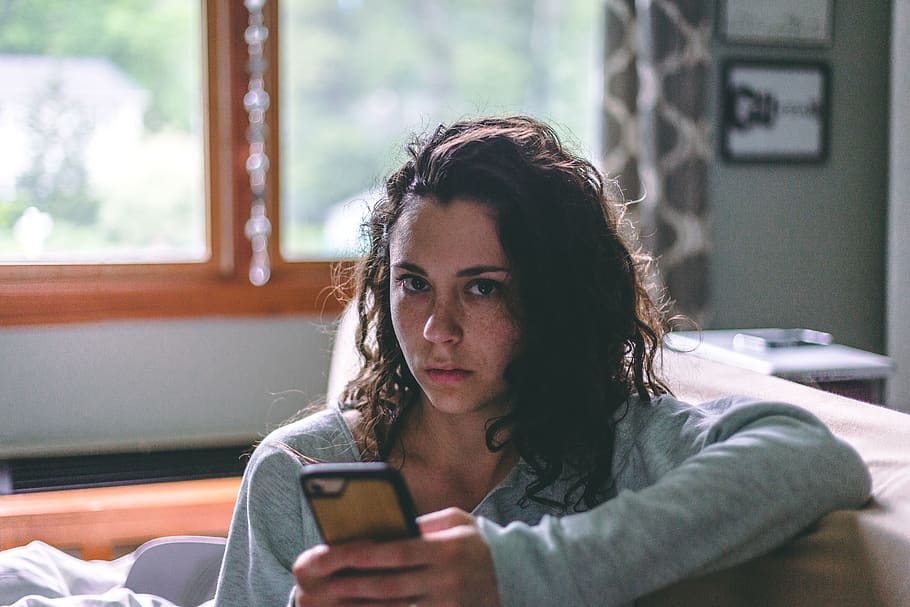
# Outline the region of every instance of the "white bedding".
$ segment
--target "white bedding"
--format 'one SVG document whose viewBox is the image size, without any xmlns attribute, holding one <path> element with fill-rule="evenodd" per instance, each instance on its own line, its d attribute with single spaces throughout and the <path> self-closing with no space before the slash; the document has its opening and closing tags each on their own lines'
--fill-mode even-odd
<svg viewBox="0 0 910 607">
<path fill-rule="evenodd" d="M 200 604 L 210 606 L 214 600 L 179 605 L 161 596 L 132 590 L 128 586 L 145 589 L 142 579 L 137 585 L 134 565 L 146 570 L 160 569 L 162 565 L 179 576 L 179 572 L 193 571 L 193 565 L 176 561 L 166 563 L 152 562 L 162 556 L 144 548 L 158 548 L 171 539 L 153 541 L 130 554 L 112 561 L 83 561 L 41 542 L 33 542 L 25 546 L 0 552 L 0 605 L 7 607 L 195 607 Z M 206 595 L 211 595 L 217 575 L 217 562 L 208 562 L 194 573 L 196 577 L 190 581 Z M 169 587 L 161 593 L 172 597 L 181 595 Z M 179 547 L 172 545 L 165 548 Z"/>
</svg>

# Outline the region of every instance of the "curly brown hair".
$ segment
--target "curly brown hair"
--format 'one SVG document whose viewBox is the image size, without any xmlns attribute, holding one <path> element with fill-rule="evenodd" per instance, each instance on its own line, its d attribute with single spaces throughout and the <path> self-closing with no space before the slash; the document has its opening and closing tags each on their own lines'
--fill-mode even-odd
<svg viewBox="0 0 910 607">
<path fill-rule="evenodd" d="M 669 392 L 654 372 L 654 359 L 666 326 L 661 306 L 649 293 L 647 281 L 649 259 L 629 245 L 621 230 L 623 206 L 606 194 L 605 185 L 611 185 L 590 162 L 567 151 L 552 128 L 532 118 L 516 116 L 461 121 L 408 144 L 408 160 L 386 180 L 386 196 L 377 203 L 367 224 L 370 248 L 355 270 L 356 301 L 359 323 L 356 343 L 364 364 L 342 393 L 341 401 L 361 412 L 364 457 L 385 460 L 396 439 L 403 416 L 416 402 L 420 391 L 406 363 L 391 323 L 389 237 L 409 200 L 430 195 L 443 205 L 458 197 L 479 201 L 493 209 L 502 246 L 508 258 L 518 291 L 513 310 L 522 330 L 522 346 L 505 374 L 515 405 L 511 413 L 487 422 L 486 444 L 492 452 L 510 443 L 535 472 L 535 480 L 525 490 L 525 499 L 534 499 L 568 467 L 578 476 L 561 505 L 591 506 L 606 498 L 613 489 L 611 470 L 616 422 L 634 393 L 646 404 L 653 395 Z"/>
</svg>

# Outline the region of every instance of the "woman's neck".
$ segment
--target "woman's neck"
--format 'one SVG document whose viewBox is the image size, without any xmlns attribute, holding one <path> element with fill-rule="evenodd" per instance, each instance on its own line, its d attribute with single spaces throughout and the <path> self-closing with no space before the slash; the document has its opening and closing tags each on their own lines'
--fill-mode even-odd
<svg viewBox="0 0 910 607">
<path fill-rule="evenodd" d="M 501 449 L 492 453 L 487 447 L 486 440 L 487 419 L 480 415 L 451 415 L 438 412 L 431 407 L 417 404 L 403 421 L 399 440 L 390 453 L 389 463 L 400 467 L 410 487 L 419 512 L 428 512 L 453 505 L 469 512 L 500 482 L 506 477 L 519 458 L 510 442 Z"/>
</svg>

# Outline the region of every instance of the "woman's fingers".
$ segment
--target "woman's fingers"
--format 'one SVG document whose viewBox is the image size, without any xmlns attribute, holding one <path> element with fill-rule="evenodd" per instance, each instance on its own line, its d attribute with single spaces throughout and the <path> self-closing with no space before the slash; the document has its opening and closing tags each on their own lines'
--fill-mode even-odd
<svg viewBox="0 0 910 607">
<path fill-rule="evenodd" d="M 428 593 L 426 576 L 419 570 L 392 570 L 380 571 L 354 570 L 349 573 L 338 575 L 327 581 L 324 590 L 326 595 L 339 602 L 351 601 L 368 602 L 366 601 L 387 602 L 403 601 L 408 603 L 419 602 L 427 597 Z"/>
<path fill-rule="evenodd" d="M 417 518 L 418 525 L 422 534 L 427 534 L 462 525 L 475 525 L 474 517 L 468 513 L 458 508 L 451 507 L 446 509 L 426 514 Z"/>
<path fill-rule="evenodd" d="M 334 555 L 325 555 L 343 560 L 347 566 L 338 570 L 335 563 L 322 569 L 336 571 L 329 578 L 298 578 L 299 585 L 305 593 L 322 596 L 331 603 L 343 604 L 349 601 L 405 601 L 429 606 L 435 604 L 480 605 L 473 592 L 482 588 L 485 594 L 495 596 L 496 591 L 491 559 L 483 541 L 470 526 L 461 526 L 440 531 L 425 539 L 381 544 L 361 545 L 357 551 L 349 551 L 345 558 Z M 458 600 L 467 595 L 471 597 L 470 601 Z M 346 549 L 352 546 L 339 546 Z"/>
<path fill-rule="evenodd" d="M 398 599 L 408 606 L 423 595 L 424 578 L 413 575 L 426 565 L 428 551 L 419 540 L 403 540 L 392 542 L 354 542 L 333 546 L 320 545 L 303 552 L 292 567 L 297 584 L 297 605 L 304 607 L 319 605 L 340 605 L 352 601 L 367 601 L 390 602 L 393 606 Z"/>
<path fill-rule="evenodd" d="M 299 555 L 294 564 L 292 570 L 296 578 L 302 575 L 315 578 L 331 576 L 337 569 L 337 566 L 332 567 L 336 560 L 332 551 L 327 545 L 321 544 L 313 547 L 305 551 Z"/>
<path fill-rule="evenodd" d="M 366 570 L 383 570 L 418 567 L 426 562 L 425 551 L 418 539 L 389 542 L 360 541 L 331 546 L 320 545 L 303 552 L 296 561 L 293 570 L 296 576 L 303 575 L 316 578 L 327 577 L 349 569 Z"/>
<path fill-rule="evenodd" d="M 498 604 L 495 574 L 489 549 L 480 535 L 473 517 L 464 511 L 452 508 L 421 517 L 418 522 L 423 534 L 420 538 L 388 542 L 355 542 L 333 546 L 317 546 L 302 553 L 292 569 L 298 584 L 297 601 L 298 606 L 359 604 L 408 605 L 416 603 L 428 607 L 439 604 L 480 606 Z"/>
<path fill-rule="evenodd" d="M 351 542 L 333 546 L 319 545 L 305 551 L 299 556 L 294 566 L 295 576 L 299 570 L 303 574 L 313 577 L 326 577 L 345 569 L 379 569 L 412 568 L 427 564 L 432 560 L 435 549 L 430 547 L 425 540 L 431 538 L 418 538 L 398 541 L 378 543 L 370 541 Z M 418 525 L 424 535 L 437 533 L 465 525 L 475 526 L 474 518 L 469 514 L 456 508 L 449 508 L 444 510 L 428 514 L 418 518 Z"/>
</svg>

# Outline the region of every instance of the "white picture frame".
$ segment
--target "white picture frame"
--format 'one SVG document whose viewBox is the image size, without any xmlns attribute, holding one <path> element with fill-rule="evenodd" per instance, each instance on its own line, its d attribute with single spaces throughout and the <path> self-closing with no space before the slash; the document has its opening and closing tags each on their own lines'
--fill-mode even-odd
<svg viewBox="0 0 910 607">
<path fill-rule="evenodd" d="M 809 46 L 826 47 L 831 45 L 833 36 L 834 0 L 719 0 L 718 30 L 721 38 L 726 42 L 744 44 L 788 46 Z"/>
<path fill-rule="evenodd" d="M 830 110 L 829 89 L 830 70 L 824 62 L 763 61 L 739 59 L 731 59 L 724 62 L 722 71 L 721 114 L 721 155 L 728 162 L 754 162 L 819 163 L 827 160 Z"/>
</svg>

